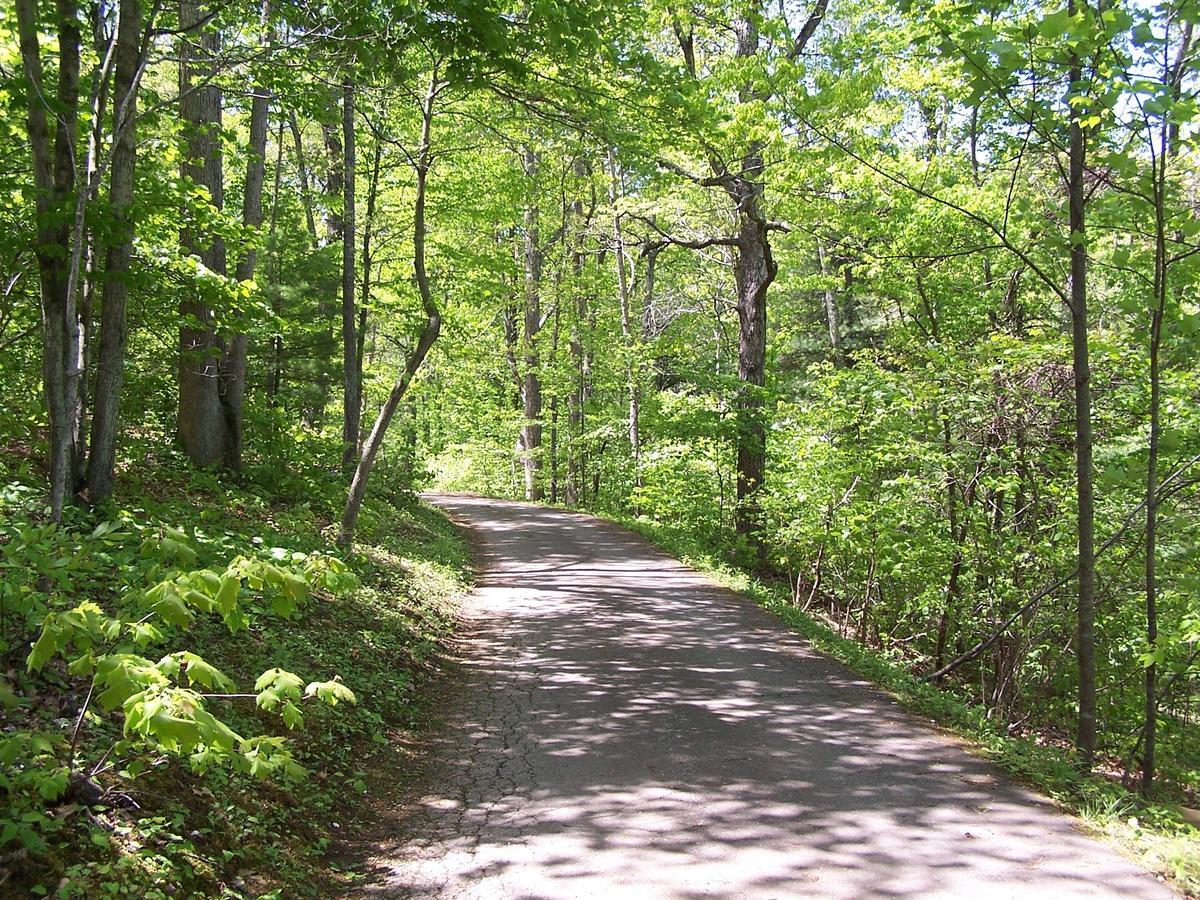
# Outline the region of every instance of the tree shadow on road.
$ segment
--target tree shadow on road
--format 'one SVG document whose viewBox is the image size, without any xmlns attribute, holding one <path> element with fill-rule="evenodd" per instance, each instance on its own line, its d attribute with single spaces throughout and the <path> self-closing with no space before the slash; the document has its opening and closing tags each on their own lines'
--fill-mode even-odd
<svg viewBox="0 0 1200 900">
<path fill-rule="evenodd" d="M 449 694 L 446 722 L 429 753 L 419 797 L 384 812 L 372 833 L 393 835 L 383 846 L 360 849 L 370 858 L 366 896 L 561 897 L 565 896 L 678 897 L 1170 896 L 1155 880 L 1078 832 L 1070 820 L 910 714 L 842 666 L 816 653 L 764 611 L 663 556 L 627 532 L 585 516 L 476 498 L 441 499 L 450 511 L 477 523 L 489 567 L 474 601 L 475 630 L 460 689 Z"/>
</svg>

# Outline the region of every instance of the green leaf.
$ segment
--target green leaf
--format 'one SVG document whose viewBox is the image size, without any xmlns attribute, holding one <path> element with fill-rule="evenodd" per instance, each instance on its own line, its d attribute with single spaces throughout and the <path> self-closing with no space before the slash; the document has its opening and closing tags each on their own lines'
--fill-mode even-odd
<svg viewBox="0 0 1200 900">
<path fill-rule="evenodd" d="M 236 607 L 241 586 L 240 578 L 225 573 L 220 579 L 219 587 L 216 593 L 216 602 L 219 609 L 226 614 L 232 613 Z"/>
<path fill-rule="evenodd" d="M 286 726 L 290 729 L 294 729 L 303 724 L 303 716 L 299 708 L 293 702 L 287 701 L 280 710 L 281 717 Z"/>
<path fill-rule="evenodd" d="M 58 638 L 58 633 L 55 627 L 54 613 L 50 613 L 44 621 L 41 634 L 32 649 L 27 659 L 27 667 L 30 672 L 40 671 L 59 649 Z"/>
<path fill-rule="evenodd" d="M 346 701 L 352 705 L 356 704 L 356 698 L 353 692 L 341 682 L 339 677 L 329 681 L 321 682 L 312 682 L 305 688 L 305 697 L 311 697 L 315 696 L 321 701 L 335 706 L 339 701 Z"/>
</svg>

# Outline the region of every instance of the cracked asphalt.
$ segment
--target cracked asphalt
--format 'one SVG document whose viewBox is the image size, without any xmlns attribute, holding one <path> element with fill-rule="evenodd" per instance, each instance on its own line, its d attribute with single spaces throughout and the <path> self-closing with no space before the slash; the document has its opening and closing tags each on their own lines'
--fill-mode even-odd
<svg viewBox="0 0 1200 900">
<path fill-rule="evenodd" d="M 470 633 L 461 675 L 442 697 L 444 719 L 410 800 L 380 815 L 366 883 L 356 896 L 486 898 L 915 897 L 1174 897 L 1173 892 L 1104 845 L 1085 836 L 1071 820 L 838 664 L 824 657 L 754 604 L 719 587 L 624 530 L 585 515 L 468 496 L 432 495 L 427 498 L 473 531 L 486 568 L 467 609 Z"/>
</svg>

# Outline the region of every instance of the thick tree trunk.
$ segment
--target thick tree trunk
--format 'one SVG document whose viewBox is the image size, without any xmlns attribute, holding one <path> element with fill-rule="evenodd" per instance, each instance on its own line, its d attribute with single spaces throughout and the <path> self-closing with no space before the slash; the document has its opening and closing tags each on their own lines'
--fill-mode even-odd
<svg viewBox="0 0 1200 900">
<path fill-rule="evenodd" d="M 79 331 L 69 269 L 71 231 L 68 207 L 76 186 L 74 158 L 78 104 L 80 31 L 75 0 L 57 0 L 59 50 L 56 125 L 52 136 L 47 118 L 36 0 L 16 0 L 16 14 L 23 67 L 28 84 L 27 120 L 37 201 L 38 224 L 36 254 L 39 266 L 42 323 L 43 387 L 49 422 L 50 507 L 53 520 L 59 520 L 70 489 L 74 470 L 78 372 Z"/>
<path fill-rule="evenodd" d="M 225 423 L 222 459 L 225 467 L 233 471 L 241 470 L 242 460 L 244 398 L 247 380 L 248 337 L 240 333 L 231 337 L 222 359 L 220 381 L 220 396 Z M 250 114 L 248 156 L 243 201 L 242 222 L 247 229 L 258 230 L 263 222 L 263 193 L 270 93 L 261 83 L 254 86 Z M 239 282 L 254 281 L 258 253 L 252 245 L 237 263 L 236 277 Z M 265 41 L 269 41 L 270 0 L 264 0 L 261 13 L 261 24 Z"/>
<path fill-rule="evenodd" d="M 1068 110 L 1070 116 L 1068 178 L 1070 249 L 1070 291 L 1075 399 L 1076 463 L 1078 553 L 1076 654 L 1078 666 L 1078 728 L 1076 742 L 1081 766 L 1090 770 L 1093 764 L 1097 738 L 1095 644 L 1094 632 L 1095 600 L 1094 593 L 1095 571 L 1092 430 L 1087 292 L 1087 252 L 1085 238 L 1085 165 L 1086 137 L 1077 115 Z M 1082 62 L 1073 51 L 1070 57 L 1070 95 L 1075 96 L 1084 90 Z M 1069 9 L 1074 15 L 1078 0 L 1069 0 Z"/>
<path fill-rule="evenodd" d="M 180 80 L 180 116 L 187 138 L 183 175 L 208 192 L 212 205 L 220 211 L 224 204 L 223 159 L 221 145 L 222 99 L 220 90 L 211 80 L 219 47 L 219 34 L 209 26 L 199 27 L 207 13 L 197 0 L 180 0 L 180 27 L 185 30 L 181 43 Z M 195 466 L 206 467 L 223 461 L 226 421 L 222 411 L 220 388 L 220 363 L 222 352 L 213 324 L 213 315 L 197 286 L 190 287 L 181 303 L 178 431 L 182 449 Z M 223 276 L 226 272 L 226 250 L 223 239 L 215 234 L 202 243 L 202 237 L 185 228 L 180 243 L 209 270 Z"/>
<path fill-rule="evenodd" d="M 136 162 L 136 109 L 138 69 L 140 64 L 141 22 L 140 0 L 121 0 L 115 50 L 114 115 L 110 189 L 110 219 L 112 234 L 105 256 L 105 276 L 101 301 L 101 318 L 96 370 L 95 397 L 91 428 L 91 450 L 87 467 L 88 499 L 94 503 L 108 497 L 112 491 L 127 336 L 126 312 L 133 231 L 130 213 L 133 197 Z"/>
<path fill-rule="evenodd" d="M 764 167 L 761 145 L 753 143 L 740 161 L 740 172 L 725 175 L 723 184 L 738 216 L 737 249 L 734 269 L 739 327 L 738 377 L 741 383 L 737 405 L 737 476 L 734 520 L 737 533 L 746 537 L 760 562 L 762 557 L 760 490 L 764 482 L 766 463 L 766 425 L 763 414 L 766 358 L 767 292 L 778 271 L 770 247 L 766 218 L 761 208 Z M 759 54 L 758 15 L 749 15 L 735 23 L 737 38 L 736 57 L 750 58 Z M 750 85 L 744 85 L 739 92 L 744 102 L 753 98 L 755 92 Z"/>
<path fill-rule="evenodd" d="M 766 307 L 767 291 L 777 272 L 764 222 L 750 214 L 757 211 L 757 192 L 743 207 L 739 232 L 739 250 L 734 268 L 739 326 L 738 374 L 741 385 L 737 413 L 738 418 L 737 475 L 735 526 L 737 532 L 748 537 L 757 549 L 761 524 L 761 508 L 758 494 L 765 476 L 766 454 L 766 426 L 763 415 L 764 401 L 767 314 Z"/>
<path fill-rule="evenodd" d="M 542 388 L 537 340 L 541 325 L 541 298 L 542 253 L 539 243 L 539 209 L 536 199 L 531 199 L 524 211 L 523 248 L 524 276 L 524 321 L 523 342 L 525 370 L 523 375 L 522 392 L 524 422 L 521 433 L 522 456 L 526 500 L 539 502 L 543 495 L 540 478 L 542 425 Z M 539 160 L 536 151 L 527 145 L 522 151 L 522 166 L 529 183 L 531 194 L 535 192 Z"/>
<path fill-rule="evenodd" d="M 358 367 L 355 291 L 356 284 L 355 177 L 356 156 L 353 82 L 347 82 L 343 88 L 342 123 L 344 152 L 342 253 L 342 333 L 343 355 L 343 468 L 348 470 L 354 466 L 358 455 L 359 425 L 361 403 Z"/>
</svg>

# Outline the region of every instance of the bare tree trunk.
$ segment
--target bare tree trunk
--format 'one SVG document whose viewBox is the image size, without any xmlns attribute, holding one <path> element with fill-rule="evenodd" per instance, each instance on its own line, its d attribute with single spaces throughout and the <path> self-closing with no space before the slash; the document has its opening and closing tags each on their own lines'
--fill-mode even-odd
<svg viewBox="0 0 1200 900">
<path fill-rule="evenodd" d="M 88 404 L 91 388 L 89 380 L 93 359 L 92 349 L 95 314 L 95 293 L 99 251 L 96 228 L 87 224 L 84 207 L 91 205 L 99 198 L 101 188 L 102 150 L 105 143 L 105 111 L 108 101 L 113 58 L 116 53 L 116 35 L 111 40 L 105 32 L 104 9 L 97 3 L 91 13 L 93 50 L 102 61 L 99 69 L 93 75 L 92 101 L 90 105 L 91 123 L 86 160 L 86 193 L 77 200 L 77 222 L 82 233 L 82 270 L 80 274 L 79 329 L 79 373 L 75 398 L 76 408 L 72 415 L 75 430 L 74 441 L 76 448 L 73 480 L 79 490 L 86 486 L 87 480 L 84 468 L 88 458 L 89 441 L 87 432 Z M 118 5 L 117 9 L 119 33 L 121 11 Z"/>
<path fill-rule="evenodd" d="M 640 430 L 640 387 L 637 369 L 639 348 L 631 327 L 631 293 L 626 265 L 627 258 L 619 215 L 614 213 L 613 223 L 614 254 L 616 263 L 622 336 L 624 345 L 625 371 L 628 394 L 627 430 L 634 470 L 634 482 L 637 489 L 642 488 Z M 609 200 L 614 206 L 622 192 L 620 185 L 621 174 L 615 152 L 609 151 L 610 179 Z"/>
<path fill-rule="evenodd" d="M 373 268 L 374 261 L 372 244 L 382 157 L 383 142 L 377 137 L 374 148 L 362 243 L 362 285 L 358 319 L 355 370 L 361 401 L 363 394 L 363 368 Z"/>
<path fill-rule="evenodd" d="M 763 417 L 765 376 L 767 315 L 766 310 L 767 291 L 777 272 L 769 242 L 765 222 L 758 207 L 761 185 L 739 181 L 744 187 L 740 207 L 739 248 L 734 268 L 739 326 L 739 345 L 738 374 L 741 385 L 737 408 L 737 507 L 735 511 L 735 528 L 738 533 L 746 536 L 757 553 L 761 553 L 761 509 L 758 493 L 764 481 L 766 458 L 766 425 Z M 762 171 L 761 157 L 751 156 L 743 164 L 747 174 Z"/>
<path fill-rule="evenodd" d="M 557 503 L 559 496 L 559 435 L 558 418 L 559 398 L 557 389 L 551 397 L 550 450 L 550 503 Z M 557 303 L 554 308 L 551 347 L 550 367 L 552 372 L 557 370 L 560 330 L 560 311 Z"/>
<path fill-rule="evenodd" d="M 568 342 L 574 383 L 567 397 L 567 419 L 568 441 L 566 485 L 564 491 L 564 500 L 567 506 L 574 507 L 581 502 L 585 477 L 583 454 L 583 428 L 587 378 L 587 369 L 583 337 L 589 313 L 588 291 L 581 285 L 586 259 L 584 246 L 587 223 L 582 199 L 576 199 L 572 206 L 576 232 L 574 236 L 571 256 L 575 305 Z M 578 181 L 588 175 L 586 164 L 582 156 L 575 160 L 572 173 Z"/>
<path fill-rule="evenodd" d="M 280 117 L 276 139 L 276 155 L 274 167 L 273 188 L 271 204 L 271 216 L 268 242 L 271 252 L 271 276 L 274 289 L 273 294 L 272 311 L 276 318 L 282 315 L 282 293 L 278 290 L 280 279 L 279 252 L 277 244 L 279 201 L 282 182 L 282 172 L 284 133 L 285 122 Z M 282 332 L 276 332 L 272 338 L 272 365 L 267 387 L 267 396 L 273 405 L 277 403 L 282 383 L 284 348 Z"/>
<path fill-rule="evenodd" d="M 114 113 L 110 189 L 111 239 L 105 255 L 105 277 L 101 301 L 101 318 L 96 373 L 95 398 L 91 429 L 91 450 L 87 467 L 88 498 L 94 503 L 108 497 L 112 492 L 127 335 L 126 315 L 130 264 L 134 234 L 130 213 L 133 197 L 136 162 L 136 107 L 138 72 L 141 61 L 141 0 L 121 0 L 115 51 Z"/>
<path fill-rule="evenodd" d="M 1078 728 L 1076 742 L 1081 766 L 1090 770 L 1093 764 L 1097 738 L 1095 646 L 1094 630 L 1095 604 L 1094 589 L 1095 571 L 1092 430 L 1092 412 L 1088 339 L 1087 278 L 1087 251 L 1085 239 L 1085 167 L 1086 137 L 1077 115 L 1070 109 L 1068 182 L 1070 249 L 1070 290 L 1075 398 L 1076 463 L 1078 550 L 1076 655 L 1078 664 Z M 1070 51 L 1069 96 L 1078 96 L 1084 89 L 1082 63 L 1076 51 Z M 1068 0 L 1069 11 L 1074 14 L 1081 0 Z"/>
<path fill-rule="evenodd" d="M 309 175 L 304 152 L 303 139 L 294 111 L 288 111 L 288 124 L 293 140 L 298 175 L 300 180 L 302 205 L 304 209 L 307 227 L 313 246 L 317 246 L 319 242 L 315 221 Z"/>
<path fill-rule="evenodd" d="M 766 354 L 767 292 L 777 273 L 777 267 L 772 254 L 766 220 L 761 208 L 763 189 L 764 162 L 760 143 L 752 143 L 740 162 L 740 173 L 725 175 L 723 186 L 738 213 L 737 251 L 734 268 L 739 326 L 739 355 L 738 374 L 741 385 L 737 406 L 737 504 L 734 514 L 735 530 L 748 539 L 756 557 L 762 560 L 760 491 L 765 476 L 766 454 L 766 426 L 763 416 Z M 737 45 L 736 55 L 741 59 L 758 55 L 760 40 L 756 15 L 736 21 Z M 744 101 L 749 99 L 754 91 L 745 85 L 740 92 Z"/>
<path fill-rule="evenodd" d="M 426 319 L 417 341 L 366 439 L 359 457 L 341 520 L 338 541 L 339 547 L 348 548 L 352 545 L 357 520 L 370 474 L 390 423 L 412 380 L 438 336 L 441 325 L 440 313 L 433 299 L 425 266 L 425 248 L 426 232 L 425 209 L 427 179 L 432 160 L 430 136 L 435 101 L 441 87 L 436 66 L 431 73 L 428 88 L 422 104 L 422 121 L 420 141 L 416 156 L 416 192 L 413 229 L 414 275 L 422 301 Z"/>
<path fill-rule="evenodd" d="M 845 362 L 842 349 L 842 342 L 836 294 L 833 289 L 827 286 L 824 291 L 824 301 L 831 349 L 835 366 L 841 367 Z M 818 261 L 822 275 L 827 278 L 832 275 L 828 262 L 827 256 L 819 238 L 817 244 Z"/>
<path fill-rule="evenodd" d="M 355 297 L 356 274 L 355 251 L 355 173 L 356 159 L 354 117 L 354 84 L 349 80 L 343 88 L 342 128 L 344 149 L 342 257 L 342 324 L 344 401 L 343 406 L 343 469 L 351 469 L 358 455 L 359 425 L 361 404 L 359 380 L 357 376 L 357 341 Z"/>
<path fill-rule="evenodd" d="M 762 142 L 750 140 L 734 172 L 715 154 L 709 156 L 713 177 L 696 181 L 706 186 L 719 186 L 728 194 L 737 223 L 737 237 L 719 242 L 736 248 L 733 261 L 739 323 L 739 379 L 741 383 L 737 405 L 737 505 L 734 511 L 735 530 L 747 539 L 760 565 L 764 560 L 761 533 L 761 507 L 759 496 L 766 469 L 766 426 L 763 417 L 766 355 L 767 293 L 778 272 L 769 241 L 770 228 L 762 207 L 764 164 Z M 760 25 L 764 3 L 756 0 L 745 7 L 731 25 L 736 39 L 735 58 L 749 60 L 760 54 Z M 825 16 L 828 0 L 816 0 L 805 22 L 786 51 L 787 59 L 796 60 L 804 51 Z M 697 77 L 693 32 L 676 19 L 672 25 L 690 75 Z M 770 91 L 748 80 L 737 87 L 741 102 L 762 102 L 770 97 Z"/>
<path fill-rule="evenodd" d="M 344 200 L 344 180 L 345 172 L 341 128 L 324 122 L 321 126 L 326 153 L 326 173 L 323 183 L 323 191 L 325 199 L 324 236 L 315 246 L 327 246 L 344 240 L 344 222 L 341 210 Z M 323 289 L 318 292 L 317 311 L 321 329 L 314 348 L 318 362 L 317 387 L 317 400 L 310 419 L 317 426 L 323 423 L 328 402 L 333 363 L 337 342 L 337 335 L 333 326 L 334 310 L 331 297 Z"/>
<path fill-rule="evenodd" d="M 534 195 L 525 208 L 523 238 L 524 282 L 524 323 L 523 340 L 525 368 L 522 391 L 524 424 L 521 433 L 526 500 L 541 501 L 543 494 L 540 481 L 542 422 L 542 390 L 537 340 L 541 325 L 540 285 L 542 273 L 542 253 L 539 243 L 539 208 Z M 536 152 L 530 145 L 522 148 L 522 168 L 529 181 L 530 192 L 535 195 L 539 160 Z"/>
<path fill-rule="evenodd" d="M 43 388 L 49 420 L 50 504 L 52 519 L 60 520 L 75 468 L 75 425 L 79 331 L 69 269 L 71 230 L 67 207 L 76 188 L 75 143 L 78 106 L 80 31 L 75 0 L 58 0 L 56 6 L 59 50 L 56 125 L 52 138 L 47 118 L 36 0 L 18 0 L 15 4 L 23 69 L 28 82 L 27 121 L 37 197 L 37 241 L 43 340 Z"/>
<path fill-rule="evenodd" d="M 219 87 L 210 79 L 214 72 L 219 44 L 219 33 L 208 25 L 200 26 L 208 14 L 197 0 L 181 0 L 179 17 L 184 36 L 181 41 L 180 80 L 180 115 L 187 137 L 183 175 L 208 192 L 212 204 L 220 211 L 224 202 L 221 138 L 222 99 Z M 178 432 L 183 450 L 195 466 L 206 467 L 220 462 L 225 445 L 225 424 L 220 395 L 220 362 L 222 351 L 213 326 L 213 314 L 194 285 L 181 302 Z M 181 245 L 211 271 L 223 276 L 226 272 L 226 250 L 222 236 L 213 234 L 208 244 L 200 244 L 201 237 L 185 229 L 181 237 Z"/>
<path fill-rule="evenodd" d="M 1160 128 L 1160 145 L 1153 171 L 1153 194 L 1155 218 L 1154 299 L 1151 321 L 1149 351 L 1150 405 L 1146 495 L 1145 572 L 1144 584 L 1147 646 L 1151 654 L 1157 650 L 1158 630 L 1157 551 L 1159 491 L 1158 469 L 1161 432 L 1161 368 L 1160 355 L 1168 288 L 1168 268 L 1166 194 L 1168 186 L 1168 164 L 1178 150 L 1179 127 L 1172 114 L 1164 113 Z M 1158 699 L 1157 664 L 1153 660 L 1146 666 L 1144 678 L 1144 721 L 1142 739 L 1142 765 L 1140 791 L 1148 799 L 1152 794 L 1156 764 Z M 1190 21 L 1185 23 L 1174 63 L 1164 73 L 1172 98 L 1178 101 L 1187 57 L 1191 47 L 1194 25 Z"/>
<path fill-rule="evenodd" d="M 244 398 L 247 380 L 248 337 L 239 332 L 230 338 L 221 362 L 220 395 L 225 425 L 222 457 L 224 466 L 233 471 L 240 471 L 242 464 Z M 258 230 L 263 222 L 263 194 L 270 94 L 269 89 L 259 82 L 254 86 L 250 113 L 248 156 L 244 191 L 242 223 L 248 230 Z M 236 277 L 239 282 L 253 281 L 256 272 L 257 252 L 252 245 L 237 263 Z M 260 19 L 264 43 L 269 42 L 270 0 L 263 0 Z"/>
</svg>

